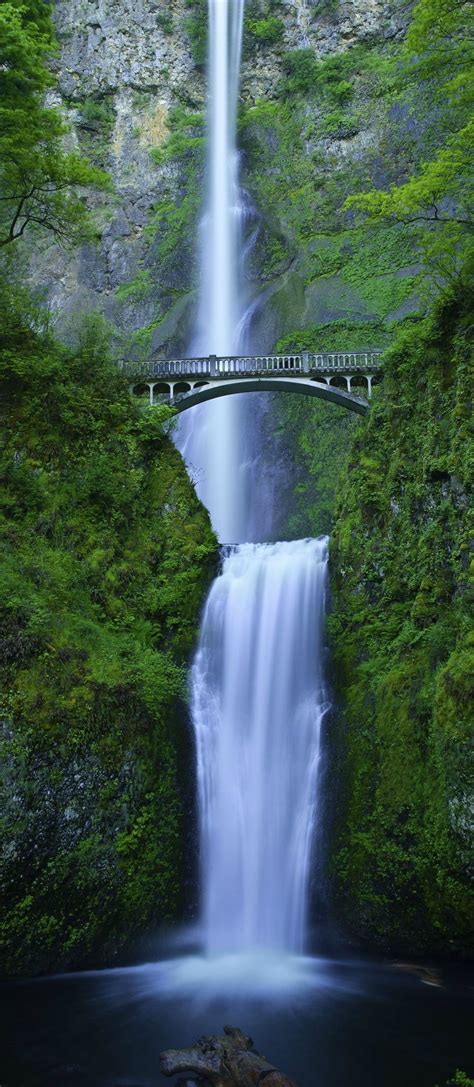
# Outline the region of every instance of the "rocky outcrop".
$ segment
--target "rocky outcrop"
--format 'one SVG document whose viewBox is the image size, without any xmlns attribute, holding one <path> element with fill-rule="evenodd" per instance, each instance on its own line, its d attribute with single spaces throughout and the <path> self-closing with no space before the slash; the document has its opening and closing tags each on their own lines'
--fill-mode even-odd
<svg viewBox="0 0 474 1087">
<path fill-rule="evenodd" d="M 131 8 L 124 0 L 103 0 L 98 4 L 82 0 L 55 4 L 55 23 L 61 52 L 55 62 L 59 86 L 53 100 L 60 104 L 72 128 L 71 141 L 112 174 L 114 196 L 90 200 L 97 240 L 74 254 L 54 247 L 32 260 L 32 283 L 46 284 L 50 305 L 64 327 L 70 314 L 98 307 L 125 335 L 149 326 L 169 307 L 167 298 L 163 307 L 160 270 L 154 259 L 152 241 L 146 232 L 151 210 L 170 186 L 175 200 L 179 200 L 180 170 L 172 166 L 157 166 L 151 155 L 166 143 L 172 128 L 169 111 L 179 106 L 201 111 L 203 104 L 203 82 L 194 65 L 185 28 L 188 9 L 184 0 L 175 0 L 173 4 L 143 0 Z M 189 274 L 185 272 L 174 291 L 189 288 Z"/>
<path fill-rule="evenodd" d="M 58 77 L 57 97 L 72 128 L 71 140 L 113 176 L 114 194 L 90 199 L 97 239 L 74 254 L 54 247 L 32 260 L 32 281 L 46 287 L 50 304 L 63 328 L 76 312 L 98 307 L 117 329 L 122 351 L 147 354 L 183 349 L 187 341 L 197 276 L 194 250 L 202 187 L 202 148 L 195 146 L 205 104 L 205 83 L 201 66 L 196 64 L 195 31 L 205 39 L 206 3 L 189 6 L 185 0 L 141 0 L 131 8 L 124 0 L 55 0 L 55 22 L 61 51 L 55 61 Z M 242 82 L 242 103 L 248 111 L 263 102 L 276 102 L 284 71 L 284 56 L 303 49 L 316 59 L 342 53 L 356 45 L 390 42 L 404 31 L 392 0 L 345 0 L 316 4 L 308 0 L 284 0 L 277 19 L 277 40 L 262 41 L 246 29 Z M 272 222 L 267 221 L 265 197 L 254 171 L 262 169 L 247 156 L 246 184 L 266 214 L 250 274 L 258 295 L 264 284 L 272 286 L 264 319 L 255 330 L 261 349 L 273 347 L 275 339 L 297 327 L 304 327 L 329 314 L 343 315 L 359 309 L 366 315 L 371 312 L 355 290 L 337 280 L 333 293 L 340 301 L 326 305 L 318 291 L 307 294 L 308 268 L 305 253 L 282 283 L 281 274 L 290 264 L 289 250 L 296 246 L 301 258 L 301 244 L 278 201 L 272 208 Z M 315 173 L 310 161 L 319 148 L 329 157 L 329 177 L 337 170 L 337 160 L 362 160 L 377 140 L 372 118 L 354 133 L 307 138 L 300 122 L 291 152 L 296 172 Z M 270 176 L 281 163 L 280 138 L 277 134 L 267 168 Z M 271 12 L 264 0 L 248 5 L 248 14 L 264 20 Z M 283 238 L 286 253 L 282 264 L 268 259 Z M 173 148 L 168 139 L 182 130 L 186 137 Z M 294 308 L 295 291 L 301 294 L 301 306 Z M 259 138 L 268 140 L 268 124 Z M 320 284 L 325 297 L 329 286 Z"/>
<path fill-rule="evenodd" d="M 288 1077 L 279 1071 L 264 1057 L 255 1050 L 253 1040 L 237 1028 L 225 1025 L 223 1036 L 204 1036 L 193 1047 L 183 1050 L 169 1050 L 162 1053 L 160 1057 L 161 1072 L 166 1076 L 173 1076 L 183 1073 L 192 1073 L 195 1087 L 255 1087 L 264 1082 L 269 1087 L 296 1087 Z M 183 1086 L 192 1082 L 187 1078 L 178 1082 Z"/>
<path fill-rule="evenodd" d="M 267 95 L 273 97 L 277 85 L 281 77 L 281 58 L 285 52 L 306 49 L 311 50 L 317 58 L 344 51 L 358 44 L 397 38 L 404 33 L 405 22 L 390 0 L 370 0 L 366 4 L 356 0 L 333 0 L 320 4 L 315 0 L 284 0 L 282 7 L 282 32 L 278 42 L 274 47 L 250 49 L 250 56 L 244 57 L 242 86 L 245 99 L 250 102 Z M 267 3 L 259 5 L 262 13 L 266 14 Z"/>
</svg>

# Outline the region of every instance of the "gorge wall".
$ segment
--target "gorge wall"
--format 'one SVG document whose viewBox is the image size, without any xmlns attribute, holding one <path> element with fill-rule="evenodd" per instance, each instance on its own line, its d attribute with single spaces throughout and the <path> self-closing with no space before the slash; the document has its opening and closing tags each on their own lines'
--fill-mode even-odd
<svg viewBox="0 0 474 1087">
<path fill-rule="evenodd" d="M 204 165 L 205 5 L 202 0 L 139 0 L 132 10 L 121 0 L 55 2 L 58 88 L 52 95 L 72 125 L 69 141 L 112 174 L 114 192 L 89 197 L 96 239 L 75 250 L 28 245 L 31 284 L 43 291 L 68 347 L 60 347 L 33 312 L 28 319 L 6 305 L 6 421 L 16 440 L 6 448 L 7 514 L 2 524 L 9 556 L 3 567 L 5 609 L 2 671 L 7 697 L 2 721 L 6 909 L 1 930 L 10 974 L 109 960 L 146 928 L 181 913 L 186 879 L 185 841 L 192 821 L 185 797 L 187 746 L 184 669 L 195 638 L 199 609 L 216 561 L 216 547 L 207 518 L 158 419 L 140 415 L 113 369 L 103 376 L 108 354 L 147 359 L 185 350 L 192 321 L 197 277 L 195 246 Z M 314 535 L 333 530 L 331 637 L 338 707 L 328 774 L 332 809 L 331 892 L 335 912 L 358 937 L 387 949 L 466 952 L 468 940 L 467 838 L 470 802 L 466 767 L 468 678 L 467 607 L 468 400 L 467 294 L 465 284 L 430 318 L 435 283 L 421 280 L 418 226 L 360 224 L 342 205 L 349 194 L 405 179 L 442 130 L 429 85 L 398 83 L 397 64 L 410 12 L 399 2 L 248 0 L 239 135 L 255 236 L 248 262 L 249 289 L 255 300 L 253 331 L 255 350 L 389 347 L 384 383 L 366 423 L 325 404 L 268 395 L 262 432 L 271 456 L 262 453 L 261 471 L 279 459 L 282 506 L 276 528 L 279 537 Z M 78 319 L 98 310 L 108 324 L 89 318 L 78 334 Z"/>
<path fill-rule="evenodd" d="M 40 314 L 2 288 L 1 422 L 6 441 L 1 445 L 0 468 L 3 478 L 0 649 L 1 704 L 0 761 L 2 906 L 0 928 L 2 970 L 9 975 L 56 971 L 68 967 L 105 964 L 135 945 L 141 934 L 182 915 L 193 871 L 187 857 L 193 822 L 192 757 L 187 705 L 187 667 L 196 638 L 201 606 L 217 564 L 217 547 L 207 513 L 198 501 L 179 454 L 163 431 L 163 416 L 143 415 L 129 397 L 127 383 L 108 360 L 107 338 L 97 320 L 81 326 L 80 339 L 65 349 L 40 324 Z"/>
<path fill-rule="evenodd" d="M 249 269 L 255 295 L 265 294 L 265 305 L 255 319 L 254 340 L 258 349 L 272 349 L 278 339 L 301 329 L 323 327 L 347 319 L 359 327 L 363 338 L 382 337 L 381 323 L 397 316 L 411 294 L 410 256 L 405 247 L 394 262 L 395 243 L 375 260 L 374 248 L 345 231 L 340 211 L 343 195 L 373 170 L 389 170 L 382 146 L 390 111 L 383 74 L 377 74 L 379 58 L 390 57 L 404 31 L 397 3 L 351 3 L 254 2 L 247 3 L 240 138 L 244 153 L 244 182 L 258 209 L 259 230 Z M 188 338 L 196 284 L 195 245 L 203 169 L 204 77 L 206 6 L 201 2 L 140 2 L 132 11 L 120 0 L 92 4 L 84 0 L 55 4 L 55 23 L 61 49 L 57 59 L 59 99 L 72 126 L 72 140 L 98 164 L 111 171 L 116 193 L 97 199 L 94 214 L 98 240 L 72 256 L 56 249 L 40 257 L 36 275 L 46 285 L 50 302 L 60 317 L 79 308 L 99 307 L 118 330 L 123 351 L 150 356 L 183 350 Z M 375 273 L 384 275 L 383 298 L 375 299 Z M 397 170 L 404 168 L 397 155 Z"/>
<path fill-rule="evenodd" d="M 472 831 L 472 716 L 473 674 L 472 629 L 472 394 L 473 362 L 471 333 L 472 291 L 468 275 L 423 323 L 406 333 L 386 357 L 383 393 L 372 409 L 367 425 L 355 440 L 341 488 L 332 542 L 333 599 L 330 633 L 338 705 L 333 727 L 337 736 L 330 799 L 333 820 L 332 878 L 337 911 L 362 938 L 390 950 L 470 954 L 472 947 L 472 892 L 470 846 Z"/>
<path fill-rule="evenodd" d="M 255 302 L 251 338 L 255 350 L 384 346 L 398 322 L 415 307 L 416 238 L 392 227 L 383 233 L 358 228 L 341 209 L 346 196 L 375 178 L 381 184 L 403 175 L 412 160 L 422 124 L 411 102 L 396 103 L 392 72 L 409 14 L 398 1 L 368 3 L 250 0 L 246 6 L 244 56 L 239 130 L 243 181 L 255 211 L 248 229 L 255 235 L 247 263 L 248 288 Z M 112 175 L 115 192 L 92 200 L 97 240 L 72 254 L 53 246 L 38 258 L 33 278 L 43 288 L 63 330 L 75 313 L 97 307 L 112 324 L 118 353 L 136 358 L 160 357 L 186 351 L 195 308 L 197 275 L 196 242 L 203 184 L 206 30 L 205 2 L 141 3 L 131 12 L 121 0 L 95 4 L 78 0 L 53 5 L 60 48 L 58 98 L 72 127 L 72 141 Z M 275 517 L 275 538 L 330 529 L 336 479 L 345 458 L 354 419 L 334 408 L 268 396 L 260 419 L 262 452 L 272 444 L 278 449 L 274 458 L 262 456 L 262 469 L 270 476 L 276 462 L 285 466 L 277 483 L 284 499 Z M 325 463 L 324 476 L 311 471 L 312 460 Z"/>
</svg>

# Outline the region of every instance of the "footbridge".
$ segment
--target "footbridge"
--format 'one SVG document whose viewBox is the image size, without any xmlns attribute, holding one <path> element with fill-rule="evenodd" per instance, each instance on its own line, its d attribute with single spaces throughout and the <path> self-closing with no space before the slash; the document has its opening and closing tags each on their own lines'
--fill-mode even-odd
<svg viewBox="0 0 474 1087">
<path fill-rule="evenodd" d="M 297 354 L 246 356 L 215 356 L 159 360 L 139 364 L 123 363 L 122 368 L 133 380 L 130 392 L 139 397 L 146 396 L 151 404 L 167 402 L 181 412 L 201 403 L 229 394 L 260 391 L 289 391 L 326 399 L 359 414 L 367 413 L 374 383 L 380 379 L 382 368 L 382 352 L 378 350 L 352 352 L 322 353 L 304 352 Z"/>
</svg>

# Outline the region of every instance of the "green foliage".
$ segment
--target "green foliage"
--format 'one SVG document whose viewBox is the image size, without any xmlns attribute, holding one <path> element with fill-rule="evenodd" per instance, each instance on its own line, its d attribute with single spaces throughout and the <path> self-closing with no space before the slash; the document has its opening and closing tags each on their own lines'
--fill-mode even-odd
<svg viewBox="0 0 474 1087">
<path fill-rule="evenodd" d="M 137 302 L 141 301 L 148 296 L 151 284 L 149 271 L 146 269 L 141 269 L 132 281 L 117 288 L 115 292 L 115 297 L 120 301 L 129 301 Z"/>
<path fill-rule="evenodd" d="M 295 440 L 291 445 L 290 474 L 292 489 L 288 504 L 288 526 L 285 531 L 294 539 L 329 534 L 333 526 L 336 488 L 347 461 L 357 418 L 351 413 L 323 401 L 307 400 L 303 397 L 287 395 L 278 406 L 278 428 L 286 435 L 294 432 Z"/>
<path fill-rule="evenodd" d="M 171 162 L 180 173 L 183 181 L 177 198 L 175 180 L 162 183 L 162 198 L 155 206 L 147 230 L 148 235 L 152 240 L 162 279 L 176 264 L 176 253 L 180 254 L 181 262 L 188 253 L 189 268 L 193 265 L 194 242 L 202 199 L 201 180 L 204 161 L 204 115 L 192 113 L 182 107 L 178 107 L 170 112 L 171 135 L 163 146 L 151 154 L 158 165 Z"/>
<path fill-rule="evenodd" d="M 292 332 L 278 341 L 275 350 L 280 353 L 307 351 L 313 352 L 328 351 L 346 351 L 350 342 L 352 350 L 363 350 L 371 346 L 381 348 L 389 342 L 387 328 L 379 321 L 353 321 L 346 319 L 341 319 L 318 325 L 310 326 L 302 330 Z"/>
<path fill-rule="evenodd" d="M 311 48 L 304 48 L 286 53 L 282 59 L 283 69 L 286 75 L 280 92 L 284 97 L 288 94 L 307 97 L 324 96 L 329 100 L 341 104 L 349 101 L 353 94 L 353 85 L 350 77 L 353 76 L 354 68 L 363 53 L 360 47 L 356 47 L 346 53 L 330 56 L 322 60 L 316 58 Z"/>
<path fill-rule="evenodd" d="M 159 165 L 182 158 L 193 158 L 197 152 L 201 158 L 204 146 L 204 123 L 205 119 L 203 114 L 190 113 L 181 107 L 175 107 L 169 114 L 168 122 L 171 130 L 171 134 L 164 145 L 151 153 L 155 162 Z"/>
<path fill-rule="evenodd" d="M 296 95 L 311 95 L 316 88 L 320 66 L 314 55 L 313 49 L 307 48 L 297 49 L 283 55 L 282 63 L 286 76 L 284 84 L 284 93 Z"/>
<path fill-rule="evenodd" d="M 164 34 L 169 35 L 173 34 L 173 18 L 171 14 L 165 12 L 161 12 L 157 14 L 156 19 L 157 24 Z"/>
<path fill-rule="evenodd" d="M 196 67 L 200 69 L 204 68 L 207 58 L 207 4 L 206 0 L 186 0 L 186 5 L 190 12 L 186 17 L 185 22 L 185 29 L 190 41 L 192 55 Z"/>
<path fill-rule="evenodd" d="M 294 537 L 314 536 L 331 533 L 335 511 L 335 498 L 338 485 L 347 463 L 358 420 L 355 415 L 326 402 L 308 401 L 303 397 L 289 396 L 279 398 L 275 406 L 277 421 L 277 433 L 283 432 L 291 463 L 292 493 L 289 497 L 288 526 L 284 529 Z M 305 350 L 312 352 L 346 350 L 349 342 L 352 349 L 364 349 L 369 345 L 384 346 L 388 335 L 377 322 L 352 322 L 341 321 L 318 325 L 288 334 L 276 344 L 275 351 L 279 353 L 297 352 Z M 360 388 L 361 395 L 366 395 L 366 388 Z"/>
<path fill-rule="evenodd" d="M 194 236 L 196 222 L 200 206 L 200 194 L 196 187 L 188 190 L 178 205 L 171 198 L 165 199 L 155 206 L 152 219 L 147 229 L 150 234 L 158 236 L 158 252 L 162 263 L 172 260 L 177 251 L 183 251 L 184 247 L 189 244 Z"/>
<path fill-rule="evenodd" d="M 246 152 L 247 183 L 264 215 L 265 229 L 258 238 L 256 260 L 264 267 L 271 265 L 272 238 L 296 262 L 291 276 L 300 275 L 307 284 L 320 284 L 324 308 L 337 310 L 345 308 L 359 320 L 367 316 L 389 319 L 420 303 L 415 294 L 420 257 L 416 224 L 408 232 L 399 226 L 355 224 L 341 209 L 354 186 L 366 187 L 368 175 L 378 176 L 381 170 L 403 169 L 413 150 L 405 132 L 397 145 L 390 116 L 393 99 L 394 61 L 389 47 L 379 48 L 358 46 L 318 62 L 311 50 L 297 50 L 283 57 L 287 75 L 279 101 L 260 101 L 242 113 L 240 120 L 241 141 Z M 373 128 L 375 122 L 382 138 L 362 154 L 333 152 L 328 141 L 350 141 L 358 132 Z"/>
<path fill-rule="evenodd" d="M 322 134 L 343 139 L 349 139 L 357 133 L 358 129 L 358 125 L 355 119 L 349 116 L 342 109 L 333 109 L 325 113 L 321 125 L 321 130 Z"/>
<path fill-rule="evenodd" d="M 404 50 L 402 74 L 408 87 L 420 83 L 428 87 L 436 106 L 436 131 L 419 147 L 414 168 L 411 164 L 408 180 L 397 178 L 389 188 L 374 187 L 371 191 L 353 194 L 346 202 L 346 209 L 363 211 L 371 222 L 394 221 L 408 226 L 413 223 L 423 223 L 424 230 L 422 235 L 427 265 L 432 275 L 434 270 L 441 273 L 441 281 L 456 273 L 473 250 L 472 234 L 474 222 L 472 209 L 471 156 L 474 128 L 472 119 L 474 60 L 470 22 L 472 5 L 461 0 L 449 5 L 443 0 L 420 0 L 414 9 Z"/>
<path fill-rule="evenodd" d="M 106 99 L 88 98 L 81 103 L 80 110 L 80 125 L 91 128 L 91 131 L 109 134 L 115 119 L 115 113 L 112 104 Z"/>
<path fill-rule="evenodd" d="M 282 39 L 284 31 L 284 22 L 279 18 L 271 15 L 266 17 L 253 18 L 247 14 L 245 21 L 245 31 L 247 42 L 250 47 L 253 43 L 257 45 L 273 45 L 277 43 Z"/>
<path fill-rule="evenodd" d="M 474 1087 L 474 1080 L 470 1078 L 461 1070 L 457 1070 L 453 1077 L 446 1083 L 445 1087 Z"/>
<path fill-rule="evenodd" d="M 375 398 L 367 425 L 358 431 L 340 493 L 331 550 L 333 609 L 330 626 L 340 708 L 336 726 L 338 754 L 334 771 L 340 783 L 335 821 L 335 894 L 339 910 L 361 936 L 386 948 L 467 951 L 473 902 L 467 879 L 470 787 L 469 750 L 474 653 L 470 641 L 472 588 L 467 553 L 470 526 L 469 499 L 473 458 L 473 430 L 469 411 L 472 377 L 472 355 L 467 332 L 473 292 L 463 279 L 436 307 L 433 316 L 406 328 L 386 356 L 382 390 Z"/>
<path fill-rule="evenodd" d="M 0 588 L 2 637 L 0 644 L 3 731 L 0 782 L 3 841 L 11 845 L 2 855 L 3 910 L 0 927 L 6 973 L 46 970 L 101 959 L 107 961 L 146 927 L 178 915 L 183 885 L 183 815 L 179 784 L 179 761 L 185 761 L 185 675 L 203 596 L 214 567 L 216 546 L 207 515 L 199 504 L 178 454 L 163 431 L 171 419 L 168 407 L 142 409 L 128 395 L 128 379 L 122 377 L 110 358 L 107 327 L 95 316 L 82 323 L 68 349 L 55 341 L 42 313 L 20 292 L 4 284 L 1 295 L 0 380 L 2 394 L 0 466 L 2 478 Z"/>
<path fill-rule="evenodd" d="M 64 149 L 64 138 L 68 130 L 58 109 L 44 107 L 44 92 L 55 84 L 46 61 L 54 48 L 49 5 L 41 2 L 21 4 L 15 1 L 0 5 L 0 197 L 0 248 L 9 245 L 31 228 L 52 234 L 61 242 L 74 242 L 83 237 L 87 226 L 87 214 L 80 190 L 88 187 L 105 188 L 110 186 L 105 174 L 94 168 L 82 156 Z"/>
<path fill-rule="evenodd" d="M 471 149 L 474 135 L 474 122 L 470 120 L 460 131 L 449 138 L 447 145 L 429 162 L 423 164 L 420 172 L 403 185 L 393 185 L 389 191 L 357 195 L 347 199 L 346 208 L 356 207 L 365 210 L 372 220 L 391 220 L 406 223 L 421 221 L 437 224 L 457 222 L 460 226 L 469 226 L 471 221 L 467 209 L 465 215 L 459 206 L 461 194 L 466 192 Z M 447 196 L 458 198 L 457 203 L 458 210 L 454 215 L 447 210 L 443 212 L 440 204 Z"/>
</svg>

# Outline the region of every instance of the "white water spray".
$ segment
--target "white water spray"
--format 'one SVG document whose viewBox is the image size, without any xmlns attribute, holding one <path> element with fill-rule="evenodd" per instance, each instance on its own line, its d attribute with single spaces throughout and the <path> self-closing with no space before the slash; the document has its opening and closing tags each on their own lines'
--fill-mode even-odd
<svg viewBox="0 0 474 1087">
<path fill-rule="evenodd" d="M 206 948 L 212 952 L 272 949 L 302 952 L 305 940 L 309 869 L 317 808 L 320 729 L 326 705 L 321 668 L 321 647 L 327 555 L 327 539 L 263 545 L 243 545 L 230 552 L 210 592 L 203 619 L 200 642 L 192 673 L 193 714 L 197 744 L 201 840 L 202 904 Z"/>
</svg>

